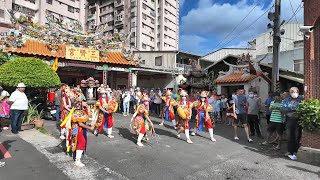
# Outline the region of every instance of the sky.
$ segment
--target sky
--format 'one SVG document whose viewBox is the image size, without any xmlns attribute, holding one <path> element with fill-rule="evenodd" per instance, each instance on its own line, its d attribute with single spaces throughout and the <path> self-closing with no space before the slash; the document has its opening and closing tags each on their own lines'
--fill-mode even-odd
<svg viewBox="0 0 320 180">
<path fill-rule="evenodd" d="M 271 22 L 267 17 L 269 10 L 274 11 L 273 5 L 275 0 L 180 0 L 179 35 L 179 50 L 200 55 L 205 55 L 218 49 L 229 47 L 249 47 L 247 42 L 252 40 L 259 35 L 267 31 L 267 24 Z M 281 19 L 287 21 L 292 17 L 293 17 L 289 22 L 303 22 L 303 10 L 301 0 L 281 0 Z M 295 16 L 292 16 L 296 10 L 298 10 Z"/>
</svg>

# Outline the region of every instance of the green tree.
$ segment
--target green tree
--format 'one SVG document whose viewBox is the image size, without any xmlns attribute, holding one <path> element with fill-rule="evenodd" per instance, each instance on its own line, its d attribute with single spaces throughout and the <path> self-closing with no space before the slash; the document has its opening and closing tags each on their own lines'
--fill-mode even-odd
<svg viewBox="0 0 320 180">
<path fill-rule="evenodd" d="M 32 57 L 18 57 L 13 60 L 7 62 L 0 67 L 0 83 L 4 84 L 4 85 L 12 87 L 16 87 L 17 84 L 21 82 L 25 83 L 27 87 L 34 88 L 48 88 L 57 86 L 61 84 L 60 79 L 56 72 L 49 66 L 40 59 Z"/>
<path fill-rule="evenodd" d="M 7 53 L 2 50 L 0 50 L 0 65 L 1 65 L 5 63 L 9 60 L 9 57 Z"/>
</svg>

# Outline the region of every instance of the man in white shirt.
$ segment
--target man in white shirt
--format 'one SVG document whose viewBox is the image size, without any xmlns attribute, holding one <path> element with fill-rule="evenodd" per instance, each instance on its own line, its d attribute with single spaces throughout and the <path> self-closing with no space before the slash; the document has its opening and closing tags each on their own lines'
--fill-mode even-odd
<svg viewBox="0 0 320 180">
<path fill-rule="evenodd" d="M 11 128 L 12 133 L 17 134 L 18 134 L 18 131 L 22 131 L 21 128 L 22 121 L 23 119 L 24 113 L 28 108 L 28 100 L 26 94 L 24 93 L 26 86 L 23 84 L 25 83 L 19 83 L 17 87 L 17 90 L 12 93 L 9 99 L 9 104 L 11 105 L 10 110 Z"/>
</svg>

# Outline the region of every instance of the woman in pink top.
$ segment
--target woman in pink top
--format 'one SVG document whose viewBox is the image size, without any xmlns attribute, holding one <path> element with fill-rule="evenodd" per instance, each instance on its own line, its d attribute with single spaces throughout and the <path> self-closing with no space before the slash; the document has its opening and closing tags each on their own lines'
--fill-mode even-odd
<svg viewBox="0 0 320 180">
<path fill-rule="evenodd" d="M 10 112 L 10 108 L 8 104 L 8 102 L 9 98 L 7 97 L 3 97 L 2 101 L 1 102 L 0 113 L 0 117 L 1 125 L 2 129 L 7 130 L 8 128 L 8 127 L 7 123 L 9 118 Z"/>
</svg>

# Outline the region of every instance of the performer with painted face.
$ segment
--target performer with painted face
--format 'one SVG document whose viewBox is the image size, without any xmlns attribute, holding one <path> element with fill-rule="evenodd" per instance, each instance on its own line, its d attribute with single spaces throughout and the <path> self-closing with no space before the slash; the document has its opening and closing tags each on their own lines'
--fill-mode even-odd
<svg viewBox="0 0 320 180">
<path fill-rule="evenodd" d="M 131 128 L 135 131 L 138 136 L 137 143 L 138 146 L 144 146 L 141 141 L 146 134 L 149 129 L 151 130 L 151 133 L 154 133 L 154 126 L 151 120 L 150 120 L 148 111 L 144 105 L 142 104 L 138 106 L 137 110 L 134 114 L 131 120 Z M 149 125 L 150 123 L 150 127 Z"/>
<path fill-rule="evenodd" d="M 189 131 L 190 128 L 189 123 L 190 118 L 191 120 L 192 110 L 192 106 L 193 106 L 192 102 L 189 101 L 187 92 L 185 90 L 181 90 L 180 95 L 180 100 L 177 105 L 178 106 L 177 110 L 179 117 L 177 124 L 178 131 L 178 135 L 177 135 L 180 139 L 180 134 L 184 129 L 187 140 L 187 143 L 191 144 L 193 143 L 190 138 Z"/>
<path fill-rule="evenodd" d="M 166 95 L 165 97 L 161 97 L 161 99 L 165 101 L 165 106 L 163 110 L 162 119 L 163 119 L 161 123 L 158 125 L 163 126 L 165 120 L 168 121 L 169 119 L 173 121 L 172 122 L 174 129 L 177 129 L 176 124 L 174 112 L 173 105 L 177 103 L 175 101 L 172 97 L 172 92 L 169 90 L 166 91 Z"/>
<path fill-rule="evenodd" d="M 98 101 L 97 102 L 96 106 L 98 106 L 100 110 L 97 121 L 94 125 L 98 128 L 93 132 L 96 136 L 104 129 L 106 133 L 107 131 L 107 136 L 110 138 L 114 138 L 114 136 L 112 134 L 112 129 L 114 125 L 114 121 L 113 114 L 117 109 L 118 108 L 118 104 L 114 98 L 108 98 L 107 93 L 108 92 L 102 89 L 101 89 L 99 93 L 100 93 L 100 97 Z"/>
<path fill-rule="evenodd" d="M 202 91 L 200 96 L 200 100 L 194 102 L 194 107 L 196 108 L 197 114 L 196 121 L 196 125 L 195 132 L 201 132 L 203 129 L 203 127 L 206 127 L 208 130 L 212 141 L 215 142 L 216 140 L 213 136 L 213 127 L 212 122 L 208 113 L 212 108 L 212 107 L 208 102 L 208 92 L 206 91 Z"/>
<path fill-rule="evenodd" d="M 94 125 L 90 126 L 86 125 L 87 120 L 88 122 L 89 117 L 87 107 L 85 100 L 85 96 L 80 92 L 82 91 L 74 91 L 69 93 L 71 101 L 72 107 L 72 108 L 64 121 L 60 126 L 65 126 L 67 130 L 67 136 L 66 140 L 67 152 L 71 151 L 76 153 L 75 164 L 76 166 L 81 167 L 86 166 L 80 161 L 83 153 L 86 149 L 87 143 L 87 129 L 93 130 L 94 129 Z"/>
</svg>

